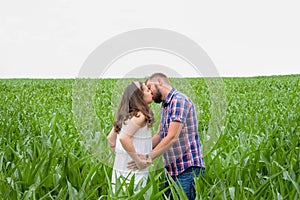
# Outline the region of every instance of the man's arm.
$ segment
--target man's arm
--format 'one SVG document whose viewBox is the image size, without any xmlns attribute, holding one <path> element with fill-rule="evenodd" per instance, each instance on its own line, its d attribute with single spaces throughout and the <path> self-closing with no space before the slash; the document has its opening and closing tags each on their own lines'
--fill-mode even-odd
<svg viewBox="0 0 300 200">
<path fill-rule="evenodd" d="M 148 154 L 152 159 L 154 159 L 166 152 L 174 143 L 178 138 L 180 133 L 183 126 L 183 123 L 182 123 L 178 121 L 174 121 L 170 123 L 170 124 L 167 136 L 156 145 L 155 144 L 155 148 Z M 154 139 L 155 141 L 158 134 L 159 136 L 159 131 L 154 137 L 153 135 L 152 142 Z"/>
</svg>

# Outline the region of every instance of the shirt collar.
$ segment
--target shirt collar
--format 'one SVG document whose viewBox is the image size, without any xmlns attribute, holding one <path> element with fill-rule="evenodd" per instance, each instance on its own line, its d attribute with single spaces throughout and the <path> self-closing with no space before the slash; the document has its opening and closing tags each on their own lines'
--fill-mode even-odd
<svg viewBox="0 0 300 200">
<path fill-rule="evenodd" d="M 170 92 L 169 92 L 165 101 L 164 100 L 162 105 L 164 106 L 164 107 L 168 105 L 170 102 L 176 91 L 177 91 L 176 88 L 172 88 Z"/>
</svg>

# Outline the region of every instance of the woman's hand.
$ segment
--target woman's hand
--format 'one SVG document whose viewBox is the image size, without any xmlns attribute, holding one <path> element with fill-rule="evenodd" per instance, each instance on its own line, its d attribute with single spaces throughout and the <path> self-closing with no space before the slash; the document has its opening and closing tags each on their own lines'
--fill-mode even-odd
<svg viewBox="0 0 300 200">
<path fill-rule="evenodd" d="M 139 158 L 139 160 L 135 161 L 133 160 L 129 162 L 128 163 L 127 167 L 128 169 L 137 170 L 141 170 L 146 168 L 149 164 L 153 164 L 153 162 L 146 159 L 146 156 L 142 154 L 137 154 Z"/>
<path fill-rule="evenodd" d="M 140 170 L 147 168 L 148 165 L 146 160 L 141 160 L 143 159 L 139 160 L 136 164 L 139 171 Z"/>
</svg>

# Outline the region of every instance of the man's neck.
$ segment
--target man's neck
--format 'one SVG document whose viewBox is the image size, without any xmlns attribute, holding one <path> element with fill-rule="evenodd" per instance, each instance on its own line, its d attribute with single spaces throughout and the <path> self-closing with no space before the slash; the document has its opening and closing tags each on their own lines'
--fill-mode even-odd
<svg viewBox="0 0 300 200">
<path fill-rule="evenodd" d="M 168 95 L 172 89 L 172 86 L 167 85 L 165 86 L 164 86 L 162 90 L 163 90 L 162 93 L 162 99 L 165 101 L 167 99 Z"/>
</svg>

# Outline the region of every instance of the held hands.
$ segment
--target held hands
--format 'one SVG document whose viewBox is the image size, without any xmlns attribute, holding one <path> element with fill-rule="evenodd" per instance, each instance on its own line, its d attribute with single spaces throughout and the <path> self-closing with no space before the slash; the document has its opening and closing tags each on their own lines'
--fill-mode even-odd
<svg viewBox="0 0 300 200">
<path fill-rule="evenodd" d="M 146 155 L 140 154 L 138 152 L 137 156 L 138 155 L 139 160 L 135 161 L 133 160 L 129 162 L 128 163 L 127 168 L 129 169 L 136 170 L 140 170 L 145 169 L 148 165 L 153 164 L 153 163 L 150 157 L 149 158 L 149 155 L 147 159 Z"/>
</svg>

